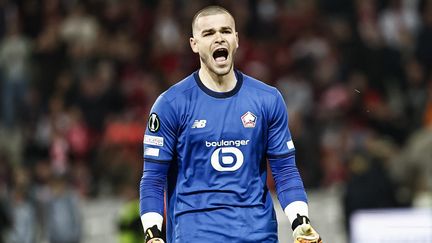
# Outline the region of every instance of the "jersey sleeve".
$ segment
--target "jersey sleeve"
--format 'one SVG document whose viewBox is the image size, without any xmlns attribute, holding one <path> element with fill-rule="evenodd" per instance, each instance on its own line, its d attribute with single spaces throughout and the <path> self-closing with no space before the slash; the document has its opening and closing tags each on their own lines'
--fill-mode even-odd
<svg viewBox="0 0 432 243">
<path fill-rule="evenodd" d="M 285 157 L 290 154 L 295 152 L 294 146 L 288 126 L 288 115 L 285 104 L 281 94 L 278 91 L 274 100 L 269 106 L 269 117 L 268 126 L 269 126 L 267 146 L 267 155 L 269 158 L 280 157 Z"/>
<path fill-rule="evenodd" d="M 296 166 L 295 155 L 295 148 L 288 126 L 288 115 L 285 103 L 281 95 L 278 91 L 275 100 L 272 104 L 273 106 L 270 108 L 267 155 L 274 180 L 279 201 L 283 209 L 292 202 L 298 201 L 307 202 L 307 198 L 301 177 Z"/>
<path fill-rule="evenodd" d="M 151 110 L 148 121 L 144 137 L 143 144 L 144 148 L 143 153 L 144 161 L 159 162 L 167 162 L 171 161 L 175 153 L 177 138 L 177 117 L 174 108 L 162 94 L 156 101 Z"/>
<path fill-rule="evenodd" d="M 163 215 L 163 210 L 164 206 L 163 201 L 165 184 L 166 186 L 167 175 L 170 163 L 175 155 L 175 149 L 177 138 L 176 134 L 177 128 L 177 123 L 175 111 L 168 101 L 161 95 L 156 101 L 152 108 L 145 133 L 143 143 L 144 150 L 143 155 L 144 158 L 143 173 L 140 183 L 140 216 L 150 212 L 154 212 Z M 149 223 L 145 221 L 143 225 Z"/>
</svg>

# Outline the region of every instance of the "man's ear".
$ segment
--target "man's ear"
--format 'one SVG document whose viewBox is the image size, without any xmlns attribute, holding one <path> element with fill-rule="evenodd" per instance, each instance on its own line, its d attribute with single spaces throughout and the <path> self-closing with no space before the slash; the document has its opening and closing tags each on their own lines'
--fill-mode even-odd
<svg viewBox="0 0 432 243">
<path fill-rule="evenodd" d="M 237 41 L 236 48 L 240 47 L 239 46 L 239 41 L 238 32 L 236 32 L 236 39 Z"/>
<path fill-rule="evenodd" d="M 191 38 L 189 39 L 191 48 L 194 53 L 198 53 L 198 49 L 196 41 L 193 37 L 189 37 Z"/>
</svg>

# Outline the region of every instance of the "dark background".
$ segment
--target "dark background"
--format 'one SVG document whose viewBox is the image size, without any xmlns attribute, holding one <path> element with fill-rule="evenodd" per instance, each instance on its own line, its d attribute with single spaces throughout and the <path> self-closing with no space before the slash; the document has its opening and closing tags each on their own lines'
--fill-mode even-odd
<svg viewBox="0 0 432 243">
<path fill-rule="evenodd" d="M 53 241 L 61 227 L 49 227 L 51 221 L 70 229 L 77 226 L 82 230 L 72 231 L 77 243 L 90 231 L 82 225 L 84 216 L 68 223 L 55 221 L 56 202 L 74 210 L 76 200 L 86 203 L 108 198 L 133 203 L 129 211 L 134 212 L 142 166 L 142 137 L 149 109 L 160 93 L 198 68 L 198 58 L 190 49 L 188 40 L 191 30 L 191 20 L 196 11 L 207 4 L 218 4 L 230 10 L 235 17 L 240 44 L 235 63 L 238 69 L 280 89 L 288 106 L 290 125 L 297 151 L 297 163 L 308 191 L 337 190 L 341 209 L 346 219 L 359 208 L 432 207 L 432 174 L 432 0 L 284 0 L 190 1 L 98 0 L 0 0 L 0 229 L 5 242 L 25 242 Z M 127 234 L 141 231 L 138 215 L 116 219 L 116 230 Z M 74 218 L 75 212 L 63 208 L 66 218 Z M 118 242 L 140 242 L 130 235 Z"/>
</svg>

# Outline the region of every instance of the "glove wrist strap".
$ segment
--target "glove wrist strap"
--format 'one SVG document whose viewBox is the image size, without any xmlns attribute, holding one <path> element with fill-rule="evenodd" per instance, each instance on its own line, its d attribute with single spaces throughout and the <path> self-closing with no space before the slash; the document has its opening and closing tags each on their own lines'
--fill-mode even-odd
<svg viewBox="0 0 432 243">
<path fill-rule="evenodd" d="M 308 217 L 307 216 L 303 216 L 299 214 L 297 214 L 297 217 L 293 222 L 291 226 L 292 226 L 292 230 L 294 231 L 299 225 L 304 224 L 310 224 L 310 221 Z"/>
<path fill-rule="evenodd" d="M 162 233 L 157 227 L 157 225 L 155 225 L 149 228 L 145 231 L 145 238 L 144 242 L 147 242 L 152 239 L 157 238 L 162 238 Z"/>
</svg>

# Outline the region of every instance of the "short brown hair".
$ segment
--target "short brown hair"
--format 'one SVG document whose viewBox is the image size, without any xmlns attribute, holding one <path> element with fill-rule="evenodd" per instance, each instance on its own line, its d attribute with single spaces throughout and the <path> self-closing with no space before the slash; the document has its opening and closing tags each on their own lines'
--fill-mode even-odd
<svg viewBox="0 0 432 243">
<path fill-rule="evenodd" d="M 235 22 L 234 18 L 232 15 L 228 10 L 220 6 L 216 5 L 210 5 L 198 11 L 194 16 L 192 20 L 192 33 L 193 35 L 194 26 L 196 22 L 199 17 L 212 15 L 221 14 L 228 14 L 233 20 L 235 24 Z"/>
</svg>

